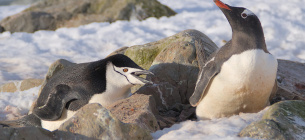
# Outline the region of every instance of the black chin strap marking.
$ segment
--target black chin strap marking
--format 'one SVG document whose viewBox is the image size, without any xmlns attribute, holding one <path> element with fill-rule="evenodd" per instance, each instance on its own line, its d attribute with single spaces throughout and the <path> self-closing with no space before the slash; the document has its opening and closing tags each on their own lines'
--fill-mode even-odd
<svg viewBox="0 0 305 140">
<path fill-rule="evenodd" d="M 121 75 L 125 77 L 130 84 L 134 85 L 136 84 L 131 83 L 127 77 L 127 76 L 123 74 L 116 70 L 115 71 L 115 67 L 113 65 L 113 70 Z"/>
</svg>

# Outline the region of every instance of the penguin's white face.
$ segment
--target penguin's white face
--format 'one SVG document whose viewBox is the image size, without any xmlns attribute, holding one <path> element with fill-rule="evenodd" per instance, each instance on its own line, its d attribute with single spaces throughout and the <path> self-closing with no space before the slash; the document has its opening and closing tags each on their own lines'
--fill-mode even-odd
<svg viewBox="0 0 305 140">
<path fill-rule="evenodd" d="M 135 68 L 125 67 L 118 67 L 114 66 L 114 70 L 118 73 L 125 77 L 128 82 L 133 85 L 141 85 L 151 82 L 149 81 L 148 81 L 143 78 L 139 77 L 141 75 L 152 74 L 152 73 L 146 70 L 139 69 Z"/>
<path fill-rule="evenodd" d="M 142 85 L 147 83 L 151 83 L 151 82 L 140 77 L 140 75 L 148 75 L 148 74 L 152 75 L 154 74 L 146 70 L 142 69 L 127 67 L 118 67 L 114 65 L 111 63 L 110 62 L 107 66 L 107 70 L 106 74 L 107 82 L 108 84 L 108 80 L 111 81 L 120 87 L 125 86 Z"/>
</svg>

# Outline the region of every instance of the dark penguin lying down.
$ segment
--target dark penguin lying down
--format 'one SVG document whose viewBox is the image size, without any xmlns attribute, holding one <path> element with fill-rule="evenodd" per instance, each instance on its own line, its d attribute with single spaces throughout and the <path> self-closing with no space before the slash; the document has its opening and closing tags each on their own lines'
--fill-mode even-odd
<svg viewBox="0 0 305 140">
<path fill-rule="evenodd" d="M 36 107 L 34 107 L 33 113 L 18 120 L 2 122 L 0 124 L 7 126 L 40 126 L 40 122 L 42 127 L 51 131 L 58 129 L 59 126 L 74 115 L 78 109 L 89 103 L 99 103 L 105 107 L 118 100 L 123 99 L 128 97 L 130 93 L 130 88 L 135 85 L 141 84 L 152 83 L 152 82 L 138 76 L 143 75 L 153 74 L 152 73 L 142 68 L 125 55 L 117 54 L 98 61 L 73 65 L 62 70 L 55 74 L 47 83 L 42 90 L 40 96 L 38 97 Z"/>
</svg>

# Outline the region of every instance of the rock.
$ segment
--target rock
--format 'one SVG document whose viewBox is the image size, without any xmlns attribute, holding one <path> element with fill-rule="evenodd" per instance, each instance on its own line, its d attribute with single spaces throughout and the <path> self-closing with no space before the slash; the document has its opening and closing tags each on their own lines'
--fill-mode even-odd
<svg viewBox="0 0 305 140">
<path fill-rule="evenodd" d="M 26 79 L 22 81 L 20 86 L 20 90 L 22 91 L 27 90 L 31 88 L 40 86 L 42 84 L 43 80 L 41 79 Z"/>
<path fill-rule="evenodd" d="M 47 73 L 46 76 L 44 83 L 48 81 L 51 77 L 59 71 L 65 68 L 75 64 L 75 63 L 70 62 L 64 59 L 60 59 L 51 64 Z"/>
<path fill-rule="evenodd" d="M 107 57 L 117 54 L 124 54 L 125 52 L 128 48 L 129 47 L 122 47 L 118 49 L 113 52 L 107 56 Z"/>
<path fill-rule="evenodd" d="M 134 124 L 124 123 L 119 120 L 115 118 L 113 114 L 105 108 L 98 104 L 88 104 L 83 107 L 70 119 L 61 125 L 58 131 L 70 132 L 73 133 L 82 135 L 90 138 L 99 139 L 142 139 L 152 139 L 152 138 L 148 130 L 142 128 Z"/>
<path fill-rule="evenodd" d="M 12 92 L 28 90 L 29 89 L 40 86 L 42 84 L 43 80 L 41 79 L 25 79 L 25 80 L 13 82 L 5 84 L 0 87 L 0 91 L 3 92 Z"/>
<path fill-rule="evenodd" d="M 97 139 L 87 137 L 82 135 L 70 133 L 71 132 L 60 131 L 56 130 L 58 131 L 51 132 L 40 127 L 18 127 L 20 128 L 4 127 L 4 128 L 0 126 L 0 135 L 1 139 L 6 140 L 34 140 L 42 140 L 67 139 L 72 139 L 91 140 L 95 140 Z"/>
<path fill-rule="evenodd" d="M 1 92 L 13 92 L 17 91 L 17 85 L 16 87 L 17 83 L 18 82 L 9 82 L 11 83 L 7 83 L 3 85 L 1 85 L 0 90 L 1 88 Z"/>
<path fill-rule="evenodd" d="M 45 12 L 33 12 L 25 11 L 25 12 L 14 15 L 4 19 L 4 20 L 0 22 L 1 26 L 3 26 L 3 27 L 5 31 L 16 32 L 20 32 L 20 31 L 24 32 L 28 32 L 30 33 L 39 30 L 55 30 L 56 28 L 55 18 L 50 14 Z"/>
<path fill-rule="evenodd" d="M 158 130 L 160 130 L 156 117 L 154 117 L 158 115 L 158 112 L 156 108 L 156 104 L 153 97 L 148 95 L 136 94 L 128 98 L 116 102 L 112 105 L 109 107 L 107 107 L 114 116 L 118 119 L 124 123 L 135 124 L 141 127 L 142 128 L 149 130 L 150 132 L 154 132 Z"/>
<path fill-rule="evenodd" d="M 186 30 L 170 37 L 154 42 L 139 46 L 134 46 L 130 47 L 125 51 L 125 55 L 129 56 L 133 60 L 138 64 L 154 73 L 156 75 L 153 77 L 148 77 L 156 84 L 150 85 L 146 85 L 139 89 L 136 93 L 151 95 L 154 97 L 157 104 L 157 109 L 169 109 L 177 103 L 184 104 L 189 104 L 188 99 L 192 94 L 194 89 L 198 74 L 199 69 L 198 68 L 197 57 L 196 52 L 198 48 L 204 48 L 204 53 L 207 57 L 203 59 L 205 59 L 213 52 L 218 49 L 216 45 L 204 34 L 196 30 Z M 133 89 L 134 92 L 138 89 Z"/>
<path fill-rule="evenodd" d="M 40 139 L 49 140 L 53 138 L 53 134 L 50 132 L 42 128 L 38 127 L 25 127 L 15 128 L 9 127 L 1 128 L 0 126 L 0 135 L 1 139 L 6 140 L 18 140 L 25 139 L 23 140 Z"/>
<path fill-rule="evenodd" d="M 305 70 L 305 64 L 303 63 L 296 62 L 285 60 L 278 60 L 278 71 L 277 76 L 278 86 L 278 90 L 275 97 L 272 99 L 272 103 L 285 100 L 304 100 L 305 102 Z"/>
<path fill-rule="evenodd" d="M 0 5 L 14 5 L 18 4 L 19 5 L 23 5 L 30 4 L 41 0 L 1 0 L 0 3 Z"/>
<path fill-rule="evenodd" d="M 305 139 L 305 101 L 282 101 L 271 106 L 260 121 L 251 123 L 251 124 L 242 130 L 239 135 L 243 137 L 251 137 L 257 139 Z"/>
<path fill-rule="evenodd" d="M 39 96 L 41 91 L 49 79 L 59 71 L 65 68 L 75 64 L 75 63 L 70 62 L 64 59 L 60 59 L 56 61 L 52 64 L 50 66 L 45 78 L 42 83 L 41 86 L 41 87 L 38 93 L 38 98 Z M 33 110 L 36 105 L 36 99 L 32 104 L 28 114 L 31 114 Z"/>
<path fill-rule="evenodd" d="M 1 25 L 0 28 L 0 33 L 4 32 L 5 30 Z"/>
<path fill-rule="evenodd" d="M 169 127 L 175 123 L 189 119 L 195 119 L 195 108 L 191 107 L 188 100 L 194 90 L 199 70 L 197 66 L 203 64 L 198 64 L 197 55 L 197 51 L 203 51 L 206 57 L 200 59 L 206 60 L 208 56 L 218 49 L 216 45 L 204 34 L 196 30 L 185 30 L 173 36 L 154 42 L 143 45 L 132 46 L 126 49 L 125 54 L 128 56 L 143 68 L 148 69 L 156 75 L 148 78 L 156 84 L 150 85 L 132 87 L 132 92 L 136 92 L 138 94 L 152 95 L 155 99 L 158 111 L 160 116 L 156 116 L 161 129 Z"/>
<path fill-rule="evenodd" d="M 91 1 L 83 0 L 42 0 L 32 5 L 32 6 L 20 13 L 6 18 L 1 21 L 0 25 L 3 26 L 6 31 L 17 32 L 28 32 L 32 33 L 38 30 L 54 30 L 61 27 L 76 27 L 82 25 L 88 24 L 94 22 L 113 22 L 119 20 L 131 20 L 135 19 L 139 20 L 143 20 L 149 17 L 154 17 L 171 16 L 176 14 L 175 12 L 166 6 L 162 5 L 161 3 L 156 0 L 144 0 L 140 1 L 136 0 L 89 0 Z"/>
</svg>

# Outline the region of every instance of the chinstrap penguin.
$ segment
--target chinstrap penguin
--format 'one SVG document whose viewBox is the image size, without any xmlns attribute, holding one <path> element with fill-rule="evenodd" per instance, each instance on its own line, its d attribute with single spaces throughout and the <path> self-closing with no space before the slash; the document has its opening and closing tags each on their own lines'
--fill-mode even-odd
<svg viewBox="0 0 305 140">
<path fill-rule="evenodd" d="M 40 119 L 41 125 L 44 128 L 51 131 L 58 129 L 61 124 L 73 116 L 78 109 L 89 103 L 98 103 L 105 107 L 106 107 L 118 100 L 123 99 L 128 97 L 130 93 L 130 88 L 135 85 L 150 83 L 153 83 L 140 77 L 140 75 L 152 75 L 154 74 L 140 67 L 128 57 L 121 54 L 117 54 L 98 61 L 73 65 L 66 68 L 60 71 L 53 76 L 49 80 L 43 88 L 40 95 L 37 100 L 37 104 L 34 108 L 33 113 L 19 120 L 15 121 L 15 124 L 21 123 L 26 126 L 39 126 L 39 122 L 37 122 L 37 118 Z M 34 121 L 34 125 L 32 124 L 25 123 L 27 118 L 34 118 L 28 122 Z"/>
<path fill-rule="evenodd" d="M 233 7 L 223 3 L 218 0 L 214 0 L 215 4 L 219 7 L 229 22 L 232 29 L 232 39 L 214 53 L 209 58 L 200 69 L 195 89 L 193 94 L 189 100 L 192 106 L 196 106 L 196 114 L 198 120 L 226 117 L 238 114 L 241 112 L 248 113 L 258 112 L 269 104 L 269 100 L 275 93 L 277 89 L 276 75 L 277 71 L 277 59 L 272 56 L 268 51 L 266 45 L 263 30 L 260 21 L 256 15 L 248 9 L 241 7 Z M 198 58 L 201 55 L 200 52 Z"/>
</svg>

